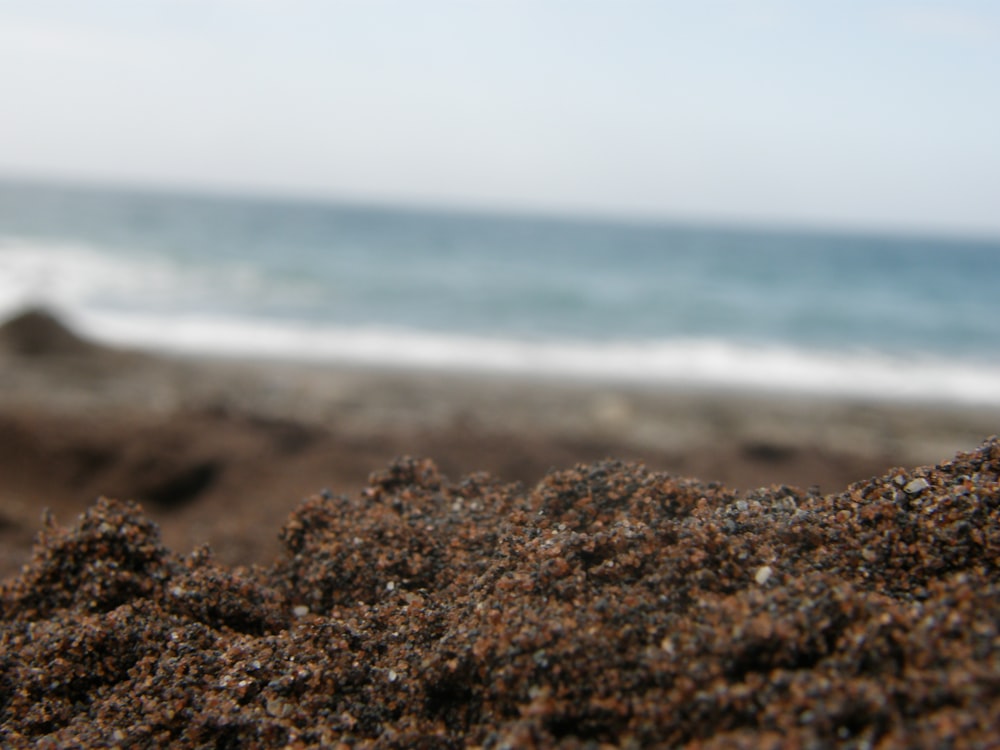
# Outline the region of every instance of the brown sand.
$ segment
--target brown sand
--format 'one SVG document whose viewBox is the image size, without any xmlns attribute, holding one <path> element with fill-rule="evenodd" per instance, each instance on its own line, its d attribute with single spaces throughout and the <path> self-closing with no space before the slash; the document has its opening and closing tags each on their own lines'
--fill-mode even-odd
<svg viewBox="0 0 1000 750">
<path fill-rule="evenodd" d="M 23 563 L 44 504 L 62 521 L 91 505 L 71 530 L 47 517 L 31 562 L 0 587 L 0 746 L 352 747 L 1000 747 L 1000 444 L 995 440 L 936 468 L 883 471 L 892 464 L 924 463 L 926 454 L 996 432 L 997 414 L 974 410 L 675 392 L 280 365 L 169 360 L 75 343 L 37 315 L 0 331 L 0 538 L 7 572 Z M 721 479 L 742 491 L 597 458 L 607 454 L 644 459 L 651 467 Z M 402 452 L 441 456 L 441 464 L 403 459 L 364 482 L 365 474 Z M 90 505 L 98 493 L 141 499 L 145 508 L 106 500 Z M 786 487 L 750 488 L 773 483 L 820 485 L 829 495 Z"/>
<path fill-rule="evenodd" d="M 181 559 L 162 546 L 155 526 L 135 506 L 101 500 L 70 530 L 47 525 L 30 566 L 0 588 L 0 740 L 9 747 L 369 747 L 402 748 L 663 747 L 740 748 L 781 747 L 998 747 L 1000 738 L 1000 441 L 933 469 L 899 470 L 827 497 L 781 488 L 744 494 L 613 462 L 553 473 L 530 492 L 481 476 L 448 484 L 430 461 L 403 460 L 377 476 L 359 497 L 312 496 L 292 514 L 281 532 L 284 554 L 271 568 L 233 569 L 218 565 L 205 550 Z"/>
</svg>

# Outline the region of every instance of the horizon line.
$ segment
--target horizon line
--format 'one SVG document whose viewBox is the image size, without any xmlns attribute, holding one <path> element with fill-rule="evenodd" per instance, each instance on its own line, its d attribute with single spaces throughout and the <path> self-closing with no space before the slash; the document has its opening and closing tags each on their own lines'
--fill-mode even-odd
<svg viewBox="0 0 1000 750">
<path fill-rule="evenodd" d="M 881 224 L 861 221 L 836 223 L 803 219 L 757 218 L 721 213 L 714 215 L 688 215 L 580 207 L 564 207 L 459 201 L 452 199 L 422 199 L 411 196 L 374 195 L 359 193 L 352 195 L 317 190 L 245 185 L 199 183 L 18 172 L 0 169 L 0 185 L 63 189 L 82 192 L 128 193 L 224 200 L 228 199 L 274 203 L 292 203 L 330 207 L 482 217 L 658 228 L 685 228 L 768 234 L 817 234 L 895 239 L 938 240 L 991 244 L 1000 243 L 1000 228 L 993 230 L 953 227 L 902 226 L 888 222 Z"/>
</svg>

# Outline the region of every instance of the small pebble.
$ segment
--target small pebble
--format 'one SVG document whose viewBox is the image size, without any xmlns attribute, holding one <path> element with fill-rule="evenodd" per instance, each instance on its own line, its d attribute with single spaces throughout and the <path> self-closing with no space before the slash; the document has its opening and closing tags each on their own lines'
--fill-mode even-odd
<svg viewBox="0 0 1000 750">
<path fill-rule="evenodd" d="M 905 492 L 911 495 L 917 494 L 930 487 L 930 484 L 923 478 L 916 478 L 907 483 L 904 487 Z"/>
</svg>

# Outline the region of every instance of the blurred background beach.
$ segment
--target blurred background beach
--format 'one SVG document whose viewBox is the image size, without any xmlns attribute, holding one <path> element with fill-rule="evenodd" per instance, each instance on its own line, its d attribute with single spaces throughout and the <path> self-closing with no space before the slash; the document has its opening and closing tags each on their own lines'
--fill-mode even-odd
<svg viewBox="0 0 1000 750">
<path fill-rule="evenodd" d="M 1000 425 L 1000 101 L 988 95 L 1000 78 L 1000 12 L 985 3 L 876 3 L 821 9 L 785 3 L 458 2 L 120 2 L 10 2 L 0 9 L 0 321 L 0 476 L 3 571 L 22 562 L 43 505 L 69 516 L 101 493 L 141 499 L 179 550 L 208 540 L 228 562 L 266 561 L 276 528 L 301 496 L 323 489 L 352 492 L 396 454 L 430 455 L 452 476 L 484 469 L 510 481 L 535 482 L 547 469 L 612 456 L 742 487 L 787 483 L 833 491 L 895 465 L 934 462 L 973 447 Z"/>
</svg>

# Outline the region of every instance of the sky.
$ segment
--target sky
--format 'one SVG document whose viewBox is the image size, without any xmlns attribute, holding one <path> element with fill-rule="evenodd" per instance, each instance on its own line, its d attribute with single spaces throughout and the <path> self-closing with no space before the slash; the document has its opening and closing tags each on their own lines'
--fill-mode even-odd
<svg viewBox="0 0 1000 750">
<path fill-rule="evenodd" d="M 0 0 L 0 175 L 385 203 L 736 223 L 939 232 L 1000 236 L 1000 4 L 994 0 L 945 2 L 729 0 L 184 0 Z"/>
</svg>

